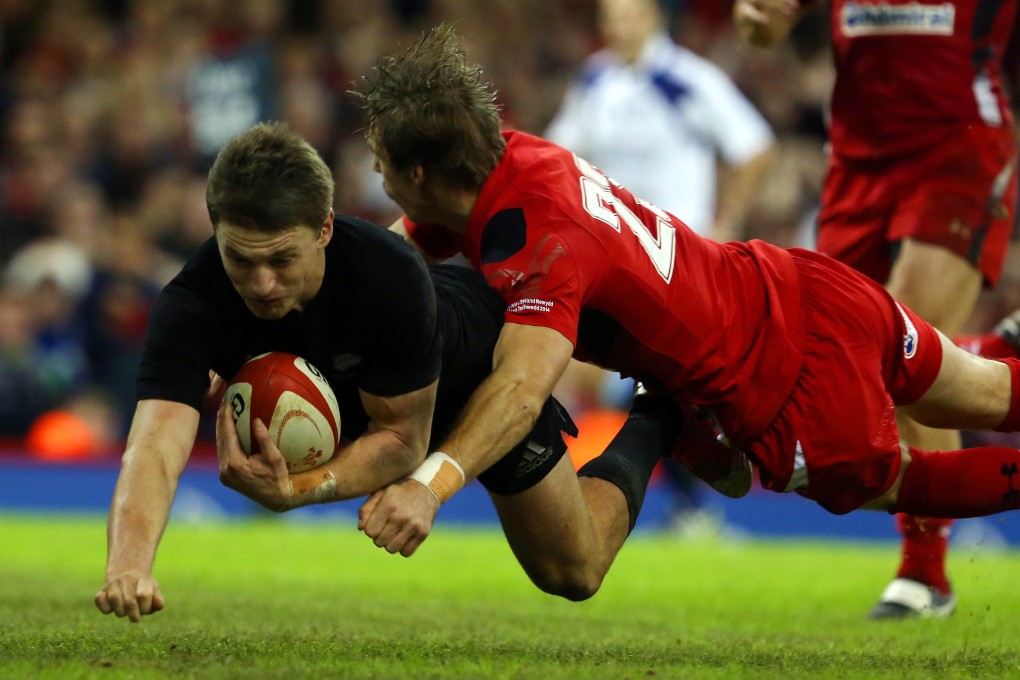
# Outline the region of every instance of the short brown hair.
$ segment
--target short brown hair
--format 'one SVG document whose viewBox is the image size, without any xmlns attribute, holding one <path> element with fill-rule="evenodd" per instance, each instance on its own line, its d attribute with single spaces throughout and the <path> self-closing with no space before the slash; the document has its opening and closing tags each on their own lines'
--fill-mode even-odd
<svg viewBox="0 0 1020 680">
<path fill-rule="evenodd" d="M 371 75 L 363 78 L 361 91 L 352 93 L 358 97 L 366 116 L 368 136 L 385 152 L 388 163 L 401 170 L 417 165 L 436 171 L 452 182 L 468 188 L 480 187 L 499 161 L 505 149 L 505 141 L 502 136 L 500 112 L 491 84 L 483 81 L 481 67 L 468 61 L 459 38 L 449 24 L 441 24 L 420 36 L 413 45 L 400 56 L 382 58 L 376 64 Z"/>
<path fill-rule="evenodd" d="M 207 209 L 214 228 L 223 221 L 243 228 L 266 232 L 280 231 L 297 226 L 306 226 L 318 229 L 328 217 L 333 201 L 334 181 L 329 168 L 312 146 L 282 122 L 259 124 L 235 136 L 222 148 L 209 172 L 206 193 Z"/>
</svg>

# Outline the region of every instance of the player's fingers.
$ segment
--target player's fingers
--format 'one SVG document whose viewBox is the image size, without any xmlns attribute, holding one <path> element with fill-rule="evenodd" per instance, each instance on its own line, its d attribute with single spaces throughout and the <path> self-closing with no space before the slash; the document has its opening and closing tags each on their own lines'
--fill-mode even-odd
<svg viewBox="0 0 1020 680">
<path fill-rule="evenodd" d="M 128 599 L 120 586 L 111 590 L 109 594 L 109 601 L 112 611 L 119 619 L 126 615 L 128 608 L 127 601 Z"/>
<path fill-rule="evenodd" d="M 207 398 L 215 398 L 221 395 L 226 386 L 226 381 L 214 371 L 210 370 L 209 373 L 210 383 L 207 392 Z"/>
<path fill-rule="evenodd" d="M 410 537 L 404 544 L 399 553 L 404 557 L 410 557 L 423 542 L 427 538 L 427 534 L 416 534 Z"/>
<path fill-rule="evenodd" d="M 373 541 L 376 546 L 387 549 L 391 542 L 404 525 L 394 520 L 392 508 L 384 504 L 377 508 L 368 519 L 364 531 Z"/>
<path fill-rule="evenodd" d="M 256 418 L 253 425 L 253 430 L 258 446 L 259 453 L 268 461 L 275 462 L 276 460 L 283 461 L 283 458 L 267 427 L 261 419 Z"/>
<path fill-rule="evenodd" d="M 108 595 L 105 588 L 98 591 L 95 595 L 94 602 L 97 608 L 104 614 L 109 614 L 113 611 L 108 599 Z"/>
<path fill-rule="evenodd" d="M 151 590 L 147 588 L 139 588 L 136 599 L 139 615 L 142 616 L 151 612 L 152 600 L 153 594 Z"/>
<path fill-rule="evenodd" d="M 376 544 L 380 547 L 384 548 L 389 554 L 395 554 L 400 553 L 409 538 L 409 530 L 407 526 L 399 526 L 391 522 L 377 540 Z"/>
<path fill-rule="evenodd" d="M 164 597 L 162 595 L 158 585 L 157 585 L 153 595 L 152 602 L 151 612 L 154 613 L 160 611 L 164 609 L 165 603 Z"/>
<path fill-rule="evenodd" d="M 368 521 L 378 504 L 381 497 L 381 492 L 375 492 L 365 501 L 359 509 L 359 515 L 358 530 L 365 531 Z"/>
<path fill-rule="evenodd" d="M 383 514 L 376 512 L 370 518 L 363 533 L 373 539 L 373 543 L 378 547 L 385 548 L 396 532 L 398 528 Z"/>
<path fill-rule="evenodd" d="M 222 402 L 218 408 L 216 420 L 216 440 L 218 461 L 222 472 L 231 459 L 232 447 L 230 445 L 232 441 L 230 436 L 232 432 L 236 438 L 236 430 L 233 423 L 230 404 Z"/>
</svg>

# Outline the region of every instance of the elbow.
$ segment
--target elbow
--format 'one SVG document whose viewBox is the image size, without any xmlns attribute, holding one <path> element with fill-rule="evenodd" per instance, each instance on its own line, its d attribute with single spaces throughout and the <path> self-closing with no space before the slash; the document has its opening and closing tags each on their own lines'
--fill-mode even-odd
<svg viewBox="0 0 1020 680">
<path fill-rule="evenodd" d="M 427 454 L 427 442 L 418 443 L 412 442 L 399 441 L 393 450 L 391 460 L 400 476 L 407 476 L 414 472 L 417 468 L 424 460 Z"/>
<path fill-rule="evenodd" d="M 523 432 L 522 437 L 533 429 L 540 415 L 548 395 L 529 394 L 519 394 L 519 398 L 515 400 L 516 404 L 515 412 L 518 426 Z"/>
</svg>

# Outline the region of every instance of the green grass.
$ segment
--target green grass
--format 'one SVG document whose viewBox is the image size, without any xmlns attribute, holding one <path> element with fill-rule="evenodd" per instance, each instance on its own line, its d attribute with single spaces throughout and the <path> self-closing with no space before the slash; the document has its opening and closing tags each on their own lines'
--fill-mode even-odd
<svg viewBox="0 0 1020 680">
<path fill-rule="evenodd" d="M 166 610 L 136 625 L 97 613 L 91 602 L 104 574 L 105 535 L 102 518 L 0 516 L 0 678 L 422 678 L 850 678 L 932 678 L 1020 677 L 1020 592 L 1020 553 L 953 554 L 950 569 L 961 600 L 957 614 L 947 621 L 868 622 L 863 615 L 895 569 L 895 546 L 785 542 L 679 542 L 662 536 L 636 535 L 624 549 L 600 593 L 586 603 L 570 603 L 540 593 L 526 579 L 498 533 L 458 531 L 442 526 L 410 560 L 385 554 L 349 526 L 264 521 L 201 525 L 171 524 L 155 570 L 168 604 Z"/>
</svg>

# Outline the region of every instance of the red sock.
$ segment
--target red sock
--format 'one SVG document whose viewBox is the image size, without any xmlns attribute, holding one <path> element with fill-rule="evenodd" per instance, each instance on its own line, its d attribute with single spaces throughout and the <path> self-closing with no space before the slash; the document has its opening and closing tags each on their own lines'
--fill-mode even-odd
<svg viewBox="0 0 1020 680">
<path fill-rule="evenodd" d="M 948 548 L 950 530 L 955 520 L 951 519 L 917 517 L 899 512 L 896 517 L 898 528 L 903 536 L 902 559 L 897 576 L 914 580 L 936 588 L 945 594 L 950 594 L 951 588 L 945 570 L 945 561 Z"/>
<path fill-rule="evenodd" d="M 1020 431 L 1020 359 L 1003 358 L 1005 359 L 998 359 L 1009 367 L 1011 374 L 1011 400 L 1009 409 L 1005 418 L 1001 424 L 994 429 L 1003 432 L 1015 432 Z"/>
<path fill-rule="evenodd" d="M 1017 350 L 999 335 L 994 332 L 981 335 L 965 335 L 953 337 L 953 342 L 959 347 L 973 354 L 992 359 L 1011 358 L 1018 358 Z"/>
<path fill-rule="evenodd" d="M 983 516 L 1020 508 L 1020 450 L 1001 447 L 982 447 L 944 452 L 926 452 L 910 448 L 912 460 L 904 475 L 895 510 L 923 517 L 960 518 Z"/>
</svg>

